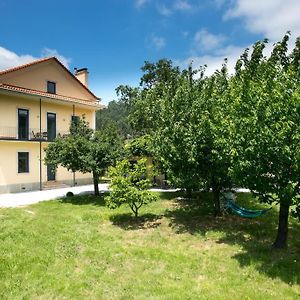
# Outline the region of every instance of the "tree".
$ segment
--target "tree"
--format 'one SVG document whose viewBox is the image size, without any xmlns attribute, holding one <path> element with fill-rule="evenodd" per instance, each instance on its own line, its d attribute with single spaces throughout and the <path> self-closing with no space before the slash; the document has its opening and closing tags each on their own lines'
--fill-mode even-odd
<svg viewBox="0 0 300 300">
<path fill-rule="evenodd" d="M 74 172 L 78 171 L 84 173 L 92 173 L 93 177 L 95 195 L 99 196 L 99 189 L 98 185 L 100 177 L 108 167 L 114 164 L 117 158 L 119 158 L 122 152 L 122 141 L 115 127 L 111 126 L 94 133 L 89 127 L 84 118 L 70 124 L 70 135 L 66 137 L 58 138 L 45 149 L 46 155 L 45 162 L 56 167 L 60 165 L 70 171 Z"/>
<path fill-rule="evenodd" d="M 161 125 L 160 112 L 160 108 L 159 101 L 167 88 L 170 92 L 175 91 L 181 74 L 179 67 L 173 65 L 171 60 L 162 59 L 155 63 L 151 63 L 146 61 L 141 69 L 144 73 L 140 81 L 140 87 L 136 88 L 124 89 L 124 86 L 121 90 L 123 95 L 122 98 L 127 99 L 127 103 L 130 105 L 129 122 L 134 130 L 141 135 L 147 134 L 151 134 Z"/>
<path fill-rule="evenodd" d="M 126 144 L 125 145 L 125 150 L 127 154 L 128 157 L 151 157 L 153 156 L 152 143 L 153 143 L 150 135 L 144 135 L 139 137 L 138 137 L 128 140 Z"/>
<path fill-rule="evenodd" d="M 142 206 L 154 201 L 158 200 L 158 196 L 148 190 L 151 185 L 151 181 L 149 179 L 151 176 L 151 171 L 147 165 L 145 159 L 137 160 L 137 163 L 131 163 L 127 160 L 119 161 L 116 165 L 116 167 L 111 167 L 109 170 L 109 175 L 111 179 L 110 188 L 110 194 L 107 196 L 105 198 L 107 206 L 113 209 L 118 207 L 124 204 L 128 204 L 130 208 L 137 218 L 139 210 Z"/>
<path fill-rule="evenodd" d="M 233 146 L 231 142 L 232 136 L 232 123 L 230 119 L 231 104 L 228 95 L 228 85 L 229 77 L 227 71 L 226 64 L 224 64 L 221 70 L 209 77 L 203 77 L 203 69 L 199 70 L 201 78 L 193 79 L 195 72 L 190 68 L 182 73 L 180 81 L 174 91 L 166 90 L 160 102 L 160 125 L 154 133 L 155 149 L 168 172 L 169 178 L 172 178 L 176 186 L 183 187 L 189 190 L 194 189 L 204 188 L 208 190 L 212 188 L 215 211 L 215 215 L 221 215 L 220 200 L 220 191 L 231 186 L 232 182 L 229 172 L 232 161 L 232 156 L 231 151 Z"/>
<path fill-rule="evenodd" d="M 300 42 L 299 37 L 291 55 L 287 55 L 288 33 L 282 41 L 274 46 L 271 56 L 267 59 L 263 54 L 263 50 L 267 41 L 259 42 L 254 45 L 252 54 L 250 58 L 247 49 L 237 64 L 235 77 L 231 84 L 231 95 L 235 104 L 236 152 L 234 170 L 235 176 L 239 183 L 251 189 L 261 201 L 271 204 L 280 203 L 277 237 L 274 243 L 274 248 L 283 248 L 287 246 L 289 210 L 291 206 L 296 206 L 295 215 L 300 206 L 300 90 Z"/>
<path fill-rule="evenodd" d="M 115 165 L 116 160 L 123 156 L 123 142 L 117 130 L 117 128 L 112 125 L 107 127 L 100 131 L 96 131 L 92 138 L 89 142 L 89 151 L 86 157 L 86 164 L 87 170 L 93 174 L 94 185 L 95 189 L 95 195 L 99 195 L 98 185 L 99 181 L 99 177 L 102 176 L 109 166 Z"/>
<path fill-rule="evenodd" d="M 100 131 L 104 129 L 108 126 L 112 125 L 116 127 L 122 137 L 127 138 L 128 135 L 133 136 L 133 130 L 130 125 L 128 119 L 129 112 L 129 108 L 127 104 L 120 100 L 118 101 L 112 101 L 108 104 L 107 108 L 105 108 L 96 112 L 96 129 Z"/>
<path fill-rule="evenodd" d="M 221 70 L 209 77 L 204 77 L 204 67 L 194 71 L 190 65 L 187 70 L 179 71 L 178 67 L 173 67 L 172 61 L 160 61 L 155 64 L 147 63 L 143 69 L 146 73 L 142 78 L 143 89 L 134 102 L 135 108 L 130 116 L 138 124 L 143 124 L 145 130 L 152 135 L 154 155 L 158 161 L 160 161 L 172 184 L 186 189 L 190 195 L 190 190 L 204 188 L 213 190 L 215 210 L 216 215 L 221 214 L 219 198 L 221 188 L 231 187 L 231 181 L 229 170 L 232 160 L 231 127 L 230 114 L 231 104 L 227 95 L 229 78 L 225 63 Z M 200 77 L 196 78 L 197 73 Z"/>
</svg>

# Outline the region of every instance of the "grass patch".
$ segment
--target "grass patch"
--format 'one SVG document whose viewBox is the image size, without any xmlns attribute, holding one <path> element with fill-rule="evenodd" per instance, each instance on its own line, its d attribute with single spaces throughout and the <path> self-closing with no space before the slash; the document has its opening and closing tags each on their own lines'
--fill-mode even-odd
<svg viewBox="0 0 300 300">
<path fill-rule="evenodd" d="M 10 209 L 0 209 L 0 299 L 81 299 L 85 298 L 98 299 L 298 299 L 300 295 L 300 225 L 292 218 L 290 223 L 289 246 L 288 250 L 273 250 L 270 246 L 276 235 L 277 213 L 276 208 L 260 219 L 249 220 L 230 215 L 218 218 L 213 218 L 210 196 L 204 193 L 197 195 L 197 199 L 175 199 L 183 195 L 177 193 L 161 193 L 161 200 L 141 209 L 141 216 L 136 220 L 126 206 L 113 210 L 105 208 L 103 197 L 85 196 L 76 196 L 55 201 L 44 202 L 26 207 Z M 248 194 L 239 194 L 238 203 L 246 207 L 261 208 Z"/>
</svg>

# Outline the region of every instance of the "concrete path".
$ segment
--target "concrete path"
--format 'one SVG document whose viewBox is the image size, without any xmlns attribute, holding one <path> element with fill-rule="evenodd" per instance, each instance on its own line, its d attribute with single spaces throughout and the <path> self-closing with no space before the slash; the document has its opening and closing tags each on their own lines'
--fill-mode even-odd
<svg viewBox="0 0 300 300">
<path fill-rule="evenodd" d="M 93 194 L 94 189 L 94 185 L 83 185 L 85 186 L 69 187 L 65 188 L 48 190 L 27 192 L 20 193 L 6 194 L 0 194 L 0 207 L 13 207 L 24 206 L 44 201 L 52 200 L 66 196 L 66 193 L 70 191 L 74 193 L 74 195 Z M 160 192 L 175 192 L 181 189 L 163 189 L 153 188 L 149 190 Z M 99 184 L 99 188 L 100 192 L 108 191 L 108 184 Z M 238 188 L 234 190 L 238 192 L 247 193 L 251 190 L 241 188 Z"/>
<path fill-rule="evenodd" d="M 75 194 L 89 194 L 93 193 L 94 189 L 94 185 L 83 185 L 85 186 L 70 187 L 57 189 L 38 191 L 25 192 L 21 193 L 5 194 L 0 194 L 0 207 L 14 207 L 23 206 L 49 200 L 60 198 L 65 196 L 67 192 L 71 191 Z M 108 184 L 99 184 L 99 191 L 108 191 Z"/>
</svg>

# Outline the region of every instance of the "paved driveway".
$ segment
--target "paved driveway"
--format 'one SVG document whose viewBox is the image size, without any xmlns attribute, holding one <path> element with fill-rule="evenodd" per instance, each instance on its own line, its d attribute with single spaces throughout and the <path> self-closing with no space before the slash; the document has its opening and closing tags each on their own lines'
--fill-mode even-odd
<svg viewBox="0 0 300 300">
<path fill-rule="evenodd" d="M 66 193 L 70 191 L 76 195 L 81 194 L 92 194 L 94 191 L 94 185 L 83 185 L 85 186 L 69 187 L 65 188 L 48 190 L 27 192 L 20 193 L 6 194 L 0 194 L 0 207 L 13 207 L 24 206 L 44 201 L 52 200 L 66 196 Z M 180 190 L 178 189 L 163 189 L 153 188 L 149 190 L 161 192 L 172 192 Z M 108 184 L 99 184 L 99 188 L 100 192 L 108 191 Z M 238 192 L 247 193 L 251 190 L 239 188 L 235 190 Z"/>
<path fill-rule="evenodd" d="M 48 190 L 38 191 L 25 192 L 21 193 L 5 194 L 0 194 L 0 207 L 14 207 L 27 205 L 49 200 L 54 199 L 60 198 L 66 195 L 69 190 L 75 194 L 86 194 L 93 193 L 94 188 L 93 185 L 83 185 L 85 186 L 69 187 L 65 188 Z M 99 184 L 99 191 L 108 191 L 108 184 Z"/>
</svg>

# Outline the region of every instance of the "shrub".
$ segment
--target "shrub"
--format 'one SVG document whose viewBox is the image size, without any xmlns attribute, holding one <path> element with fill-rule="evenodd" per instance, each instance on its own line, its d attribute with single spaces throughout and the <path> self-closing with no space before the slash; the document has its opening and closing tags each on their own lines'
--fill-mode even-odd
<svg viewBox="0 0 300 300">
<path fill-rule="evenodd" d="M 138 212 L 141 207 L 153 201 L 158 200 L 158 196 L 148 190 L 151 185 L 151 181 L 150 179 L 152 173 L 150 167 L 146 165 L 146 159 L 139 159 L 136 163 L 132 163 L 127 160 L 124 160 L 117 163 L 116 167 L 111 167 L 109 170 L 109 175 L 111 178 L 110 190 L 111 190 L 110 194 L 105 198 L 106 205 L 113 209 L 118 207 L 124 204 L 128 204 L 136 218 L 138 216 Z"/>
</svg>

